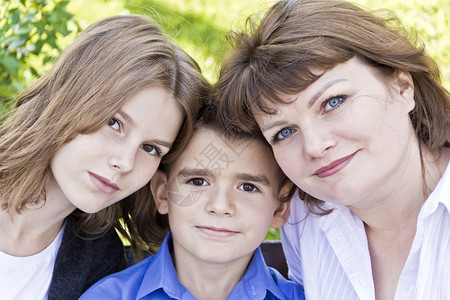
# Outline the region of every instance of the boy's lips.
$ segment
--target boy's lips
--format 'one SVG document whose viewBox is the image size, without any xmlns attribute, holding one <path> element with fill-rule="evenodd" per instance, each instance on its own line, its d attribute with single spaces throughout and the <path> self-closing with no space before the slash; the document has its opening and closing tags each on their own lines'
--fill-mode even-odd
<svg viewBox="0 0 450 300">
<path fill-rule="evenodd" d="M 315 171 L 316 172 L 312 175 L 316 175 L 321 178 L 329 177 L 329 176 L 333 175 L 343 169 L 352 159 L 358 151 L 357 151 L 352 154 L 342 158 L 336 160 L 332 162 L 326 166 L 322 167 Z"/>
<path fill-rule="evenodd" d="M 90 176 L 92 181 L 97 188 L 97 189 L 106 194 L 112 194 L 120 190 L 119 186 L 106 178 L 103 177 L 97 174 L 90 172 L 88 172 Z"/>
<path fill-rule="evenodd" d="M 203 233 L 209 236 L 217 237 L 221 237 L 225 238 L 226 237 L 230 237 L 235 235 L 239 233 L 238 231 L 229 230 L 227 229 L 214 227 L 204 226 L 196 226 L 196 228 L 200 230 Z"/>
</svg>

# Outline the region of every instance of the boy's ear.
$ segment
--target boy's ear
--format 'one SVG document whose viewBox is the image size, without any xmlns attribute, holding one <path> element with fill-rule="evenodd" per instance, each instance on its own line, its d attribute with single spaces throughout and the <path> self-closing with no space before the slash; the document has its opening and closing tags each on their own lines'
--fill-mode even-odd
<svg viewBox="0 0 450 300">
<path fill-rule="evenodd" d="M 292 196 L 292 192 L 294 188 L 294 184 L 290 180 L 286 179 L 281 188 L 278 196 L 279 202 L 277 209 L 275 210 L 271 224 L 271 227 L 275 228 L 279 228 L 283 226 L 286 222 L 289 216 L 290 208 L 290 199 L 285 199 Z"/>
<path fill-rule="evenodd" d="M 286 222 L 288 218 L 290 209 L 290 201 L 286 202 L 280 202 L 277 209 L 275 211 L 273 216 L 272 221 L 270 226 L 274 228 L 281 228 Z"/>
<path fill-rule="evenodd" d="M 168 208 L 167 185 L 167 175 L 161 170 L 157 170 L 155 174 L 150 181 L 150 185 L 152 196 L 158 211 L 161 214 L 168 214 Z"/>
</svg>

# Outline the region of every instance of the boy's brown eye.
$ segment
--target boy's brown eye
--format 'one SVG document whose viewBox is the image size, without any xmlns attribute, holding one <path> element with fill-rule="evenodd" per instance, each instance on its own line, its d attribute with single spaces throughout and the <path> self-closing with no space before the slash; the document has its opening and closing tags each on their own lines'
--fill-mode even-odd
<svg viewBox="0 0 450 300">
<path fill-rule="evenodd" d="M 247 183 L 243 183 L 245 184 L 242 184 L 239 188 L 243 190 L 243 191 L 250 192 L 258 191 L 258 188 L 252 184 Z"/>
<path fill-rule="evenodd" d="M 206 185 L 206 180 L 202 178 L 193 178 L 188 181 L 188 183 L 189 183 L 196 186 L 201 186 Z"/>
</svg>

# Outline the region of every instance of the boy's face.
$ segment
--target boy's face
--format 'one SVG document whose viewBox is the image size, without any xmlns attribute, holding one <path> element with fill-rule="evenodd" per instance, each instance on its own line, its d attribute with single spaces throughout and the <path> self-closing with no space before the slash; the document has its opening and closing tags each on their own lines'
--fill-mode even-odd
<svg viewBox="0 0 450 300">
<path fill-rule="evenodd" d="M 253 140 L 229 141 L 212 130 L 203 128 L 198 130 L 183 153 L 171 166 L 169 179 L 160 170 L 152 181 L 152 189 L 160 214 L 168 213 L 173 239 L 176 261 L 194 260 L 198 263 L 235 263 L 239 260 L 247 264 L 254 251 L 264 239 L 269 226 L 278 227 L 282 226 L 287 218 L 288 204 L 278 202 L 278 187 L 282 175 L 269 149 L 261 141 Z M 286 184 L 282 192 L 289 188 Z"/>
</svg>

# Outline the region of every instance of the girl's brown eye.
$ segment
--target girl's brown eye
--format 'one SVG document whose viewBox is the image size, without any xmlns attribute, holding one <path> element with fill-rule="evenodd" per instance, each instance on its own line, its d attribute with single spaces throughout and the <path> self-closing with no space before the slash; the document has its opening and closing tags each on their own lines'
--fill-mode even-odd
<svg viewBox="0 0 450 300">
<path fill-rule="evenodd" d="M 120 125 L 119 121 L 115 118 L 111 118 L 113 119 L 109 120 L 108 125 L 109 126 L 115 130 L 119 130 L 120 129 Z"/>
<path fill-rule="evenodd" d="M 156 147 L 152 145 L 148 144 L 143 144 L 141 147 L 143 150 L 149 154 L 154 155 L 161 156 L 161 154 L 160 150 Z"/>
<path fill-rule="evenodd" d="M 150 152 L 154 150 L 154 147 L 153 146 L 148 144 L 144 144 L 143 146 L 143 150 L 147 152 Z"/>
</svg>

